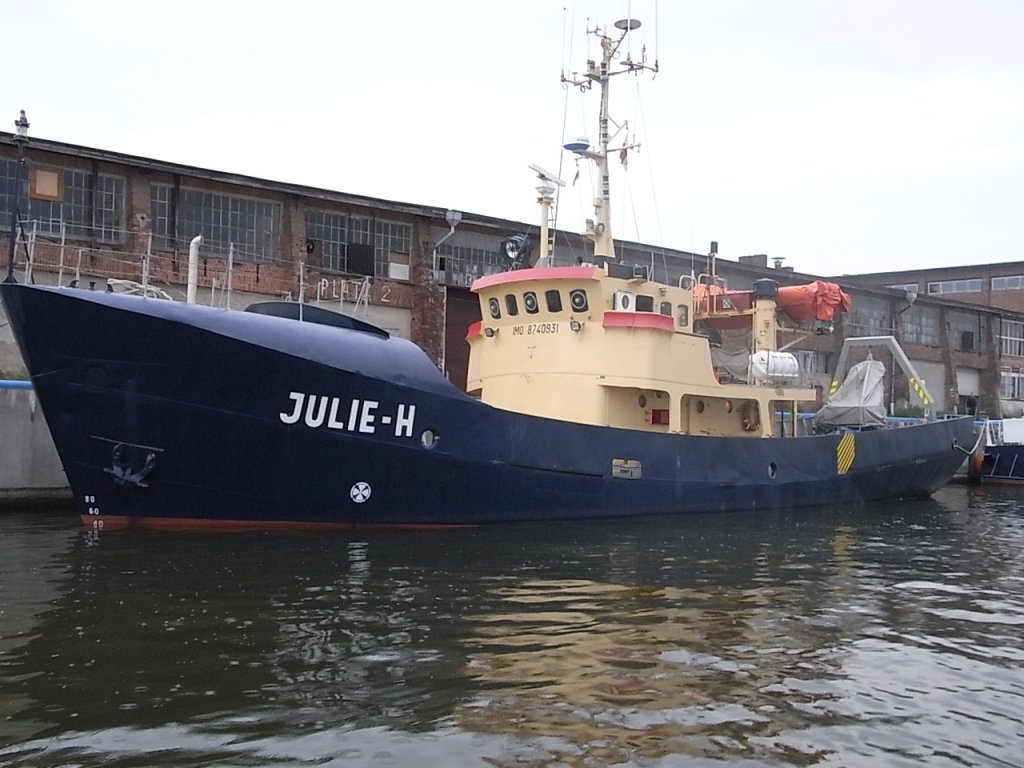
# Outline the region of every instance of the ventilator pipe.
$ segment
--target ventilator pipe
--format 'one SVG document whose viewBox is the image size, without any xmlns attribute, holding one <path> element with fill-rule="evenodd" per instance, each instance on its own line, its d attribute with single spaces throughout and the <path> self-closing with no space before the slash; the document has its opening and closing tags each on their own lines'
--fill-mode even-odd
<svg viewBox="0 0 1024 768">
<path fill-rule="evenodd" d="M 191 240 L 189 248 L 188 273 L 187 284 L 187 303 L 192 304 L 196 303 L 196 297 L 198 277 L 198 270 L 199 248 L 203 241 L 202 235 L 198 235 Z"/>
</svg>

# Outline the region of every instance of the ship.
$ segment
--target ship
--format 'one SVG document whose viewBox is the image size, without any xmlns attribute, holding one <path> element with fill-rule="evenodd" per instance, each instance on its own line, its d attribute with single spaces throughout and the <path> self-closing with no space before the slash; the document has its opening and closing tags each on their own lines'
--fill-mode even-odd
<svg viewBox="0 0 1024 768">
<path fill-rule="evenodd" d="M 653 67 L 619 53 L 622 41 L 640 22 L 629 19 L 589 31 L 600 39 L 602 58 L 563 81 L 601 94 L 599 142 L 573 139 L 564 148 L 595 167 L 601 183 L 586 234 L 593 243 L 593 256 L 560 265 L 550 249 L 552 196 L 562 181 L 537 165 L 540 223 L 535 256 L 523 236 L 512 236 L 501 246 L 509 268 L 474 281 L 481 319 L 466 330 L 470 354 L 466 391 L 454 386 L 419 347 L 367 322 L 303 302 L 261 302 L 243 311 L 81 286 L 47 286 L 15 281 L 12 257 L 0 293 L 83 521 L 88 526 L 256 528 L 371 526 L 429 528 L 775 510 L 928 496 L 951 479 L 975 443 L 971 418 L 938 419 L 923 381 L 890 337 L 847 340 L 824 407 L 812 414 L 820 393 L 804 382 L 798 359 L 778 342 L 783 329 L 814 326 L 820 332 L 849 306 L 849 297 L 834 283 L 782 286 L 772 279 L 757 280 L 748 291 L 731 289 L 716 274 L 714 245 L 706 269 L 668 284 L 654 280 L 650 269 L 617 260 L 611 227 L 608 157 L 627 151 L 609 138 L 608 89 L 612 77 Z M 870 356 L 845 370 L 859 347 L 892 348 L 928 417 L 895 424 L 859 393 L 877 389 L 879 364 Z"/>
</svg>

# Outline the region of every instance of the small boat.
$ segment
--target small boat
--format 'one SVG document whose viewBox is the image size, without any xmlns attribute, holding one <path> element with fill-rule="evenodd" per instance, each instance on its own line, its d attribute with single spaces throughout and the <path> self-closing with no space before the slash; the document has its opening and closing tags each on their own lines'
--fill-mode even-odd
<svg viewBox="0 0 1024 768">
<path fill-rule="evenodd" d="M 993 419 L 984 421 L 981 426 L 981 447 L 975 454 L 968 467 L 968 479 L 975 482 L 988 482 L 1013 484 L 1024 483 L 1024 417 Z"/>
<path fill-rule="evenodd" d="M 645 61 L 619 57 L 619 45 L 638 22 L 625 19 L 610 33 L 595 28 L 604 55 L 572 84 L 601 91 L 600 143 L 574 140 L 566 149 L 595 164 L 603 182 L 587 234 L 595 249 L 591 260 L 558 266 L 548 246 L 551 202 L 558 180 L 538 167 L 541 213 L 538 255 L 527 254 L 522 236 L 510 237 L 504 249 L 510 269 L 475 281 L 482 319 L 467 330 L 470 355 L 467 392 L 453 386 L 419 347 L 364 322 L 298 302 L 267 302 L 241 312 L 112 291 L 3 282 L 0 292 L 83 519 L 89 526 L 216 527 L 394 526 L 437 527 L 776 509 L 927 496 L 951 479 L 974 442 L 972 419 L 927 419 L 894 427 L 869 404 L 845 402 L 842 372 L 856 347 L 893 344 L 891 338 L 848 339 L 832 388 L 831 408 L 811 425 L 798 412 L 818 400 L 816 389 L 802 384 L 798 360 L 779 345 L 780 328 L 815 325 L 820 331 L 849 306 L 849 297 L 833 284 L 789 288 L 765 279 L 742 291 L 730 290 L 711 269 L 669 285 L 655 281 L 646 268 L 617 262 L 612 241 L 608 157 L 631 148 L 609 146 L 608 86 L 612 76 L 649 69 Z M 900 351 L 912 390 L 930 407 L 925 387 Z M 878 378 L 867 365 L 853 381 Z"/>
</svg>

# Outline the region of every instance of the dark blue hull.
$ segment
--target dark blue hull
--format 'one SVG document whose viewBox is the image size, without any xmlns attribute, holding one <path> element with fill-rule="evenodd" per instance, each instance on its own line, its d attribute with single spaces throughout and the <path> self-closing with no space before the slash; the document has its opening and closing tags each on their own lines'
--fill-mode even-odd
<svg viewBox="0 0 1024 768">
<path fill-rule="evenodd" d="M 1014 444 L 987 446 L 984 451 L 984 457 L 977 477 L 986 482 L 1024 483 L 1024 445 Z"/>
<path fill-rule="evenodd" d="M 952 477 L 973 443 L 971 418 L 843 435 L 765 439 L 670 435 L 576 424 L 501 411 L 472 399 L 449 384 L 417 347 L 400 339 L 272 317 L 93 291 L 4 284 L 0 291 L 82 515 L 110 523 L 249 525 L 388 525 L 451 526 L 538 520 L 628 517 L 698 512 L 770 509 L 929 495 Z"/>
</svg>

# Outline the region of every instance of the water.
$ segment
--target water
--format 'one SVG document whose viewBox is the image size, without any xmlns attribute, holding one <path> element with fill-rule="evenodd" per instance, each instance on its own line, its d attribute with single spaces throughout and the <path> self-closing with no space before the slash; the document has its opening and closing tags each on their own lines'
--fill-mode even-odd
<svg viewBox="0 0 1024 768">
<path fill-rule="evenodd" d="M 65 509 L 8 513 L 0 521 L 0 764 L 24 766 L 559 766 L 1022 766 L 1024 750 L 1024 491 L 950 486 L 928 501 L 879 506 L 607 524 L 526 526 L 449 532 L 231 533 L 86 532 Z"/>
</svg>

